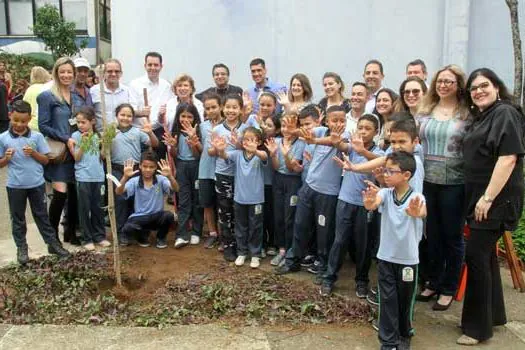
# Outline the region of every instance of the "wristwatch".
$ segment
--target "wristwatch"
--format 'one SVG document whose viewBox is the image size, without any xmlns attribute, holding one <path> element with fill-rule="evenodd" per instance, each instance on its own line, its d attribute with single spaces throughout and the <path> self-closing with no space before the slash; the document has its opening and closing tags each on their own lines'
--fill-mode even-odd
<svg viewBox="0 0 525 350">
<path fill-rule="evenodd" d="M 486 192 L 482 197 L 483 200 L 488 203 L 492 203 L 493 201 L 493 200 Z"/>
</svg>

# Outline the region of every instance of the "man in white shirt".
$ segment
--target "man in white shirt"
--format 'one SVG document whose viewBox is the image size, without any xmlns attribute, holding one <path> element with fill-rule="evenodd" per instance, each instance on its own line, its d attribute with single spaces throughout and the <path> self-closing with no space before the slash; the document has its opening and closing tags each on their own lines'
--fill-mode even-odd
<svg viewBox="0 0 525 350">
<path fill-rule="evenodd" d="M 162 56 L 157 52 L 148 52 L 145 56 L 145 62 L 144 66 L 147 74 L 130 82 L 130 87 L 137 103 L 137 107 L 134 125 L 140 126 L 144 123 L 144 118 L 149 118 L 154 133 L 160 141 L 163 139 L 166 110 L 166 105 L 169 99 L 174 97 L 171 85 L 167 80 L 160 78 L 160 73 L 163 67 Z M 158 148 L 156 149 L 159 159 L 165 158 L 166 154 L 166 146 L 161 141 Z M 147 92 L 147 102 L 144 93 L 145 88 Z"/>
<path fill-rule="evenodd" d="M 363 77 L 368 88 L 369 92 L 368 102 L 366 103 L 365 112 L 367 113 L 371 113 L 375 110 L 376 96 L 377 92 L 382 88 L 382 82 L 384 78 L 383 64 L 379 60 L 373 59 L 367 62 L 364 70 Z"/>
<path fill-rule="evenodd" d="M 122 75 L 122 66 L 120 61 L 111 57 L 105 62 L 103 74 L 103 79 L 105 98 L 106 122 L 111 123 L 116 122 L 116 117 L 115 110 L 120 104 L 129 103 L 135 108 L 137 107 L 137 102 L 130 88 L 125 85 L 120 83 L 120 79 Z M 97 131 L 102 131 L 102 118 L 100 84 L 98 84 L 93 86 L 90 90 L 97 117 Z"/>
</svg>

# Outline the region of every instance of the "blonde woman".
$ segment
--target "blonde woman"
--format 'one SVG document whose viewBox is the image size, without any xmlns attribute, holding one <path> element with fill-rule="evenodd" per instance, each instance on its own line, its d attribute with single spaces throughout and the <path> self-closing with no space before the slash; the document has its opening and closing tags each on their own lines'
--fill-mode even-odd
<svg viewBox="0 0 525 350">
<path fill-rule="evenodd" d="M 182 74 L 176 77 L 172 85 L 172 89 L 175 96 L 168 101 L 166 107 L 166 114 L 168 130 L 172 130 L 174 120 L 177 108 L 180 103 L 185 103 L 192 104 L 196 107 L 199 114 L 200 122 L 204 122 L 204 107 L 201 101 L 194 96 L 196 90 L 194 80 L 189 74 Z"/>
<path fill-rule="evenodd" d="M 74 63 L 70 58 L 64 57 L 57 60 L 53 68 L 52 75 L 54 82 L 50 90 L 43 91 L 37 98 L 39 119 L 38 124 L 41 133 L 50 139 L 61 142 L 67 145 L 67 149 L 74 149 L 75 142 L 71 137 L 73 130 L 71 123 L 72 119 L 73 94 L 71 92 L 71 87 L 75 80 L 76 74 Z M 69 195 L 67 215 L 67 226 L 64 231 L 64 241 L 77 245 L 81 244 L 76 236 L 77 206 L 74 169 L 74 160 L 68 151 L 64 162 L 57 164 L 48 164 L 44 170 L 44 176 L 46 180 L 52 183 L 53 195 L 49 209 L 49 216 L 51 225 L 56 231 L 58 237 L 58 226 L 65 203 Z"/>
<path fill-rule="evenodd" d="M 38 131 L 38 110 L 37 97 L 45 88 L 45 84 L 51 80 L 51 75 L 47 71 L 47 70 L 40 66 L 36 66 L 31 69 L 30 78 L 30 86 L 26 91 L 24 95 L 23 100 L 27 102 L 31 105 L 31 115 L 32 117 L 29 126 L 32 130 Z"/>
<path fill-rule="evenodd" d="M 463 141 L 468 123 L 468 109 L 466 108 L 465 75 L 458 66 L 448 65 L 439 70 L 433 77 L 428 92 L 421 102 L 417 116 L 420 126 L 420 137 L 424 157 L 425 181 L 423 186 L 428 214 L 426 228 L 428 247 L 427 285 L 417 298 L 420 301 L 428 301 L 436 295 L 439 297 L 432 307 L 436 311 L 443 311 L 448 309 L 456 292 L 464 253 L 463 230 L 464 219 L 463 212 L 465 196 L 465 179 L 463 153 Z"/>
</svg>

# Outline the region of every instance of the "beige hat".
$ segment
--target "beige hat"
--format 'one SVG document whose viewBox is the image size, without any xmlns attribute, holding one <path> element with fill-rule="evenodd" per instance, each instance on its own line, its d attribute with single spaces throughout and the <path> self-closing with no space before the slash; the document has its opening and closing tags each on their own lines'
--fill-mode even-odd
<svg viewBox="0 0 525 350">
<path fill-rule="evenodd" d="M 77 57 L 79 58 L 74 59 L 74 62 L 75 68 L 85 67 L 89 69 L 91 68 L 91 67 L 87 59 L 82 57 Z"/>
</svg>

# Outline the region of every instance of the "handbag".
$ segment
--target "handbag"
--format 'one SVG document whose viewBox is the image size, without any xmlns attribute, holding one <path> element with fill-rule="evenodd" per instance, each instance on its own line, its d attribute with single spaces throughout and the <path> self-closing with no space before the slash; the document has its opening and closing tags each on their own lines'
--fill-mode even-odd
<svg viewBox="0 0 525 350">
<path fill-rule="evenodd" d="M 67 156 L 67 148 L 65 143 L 46 137 L 46 142 L 48 143 L 49 149 L 48 157 L 51 164 L 58 164 L 62 163 L 66 160 Z"/>
</svg>

